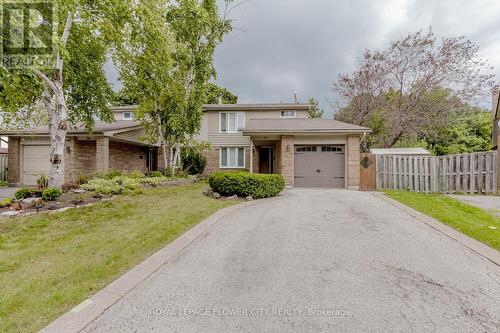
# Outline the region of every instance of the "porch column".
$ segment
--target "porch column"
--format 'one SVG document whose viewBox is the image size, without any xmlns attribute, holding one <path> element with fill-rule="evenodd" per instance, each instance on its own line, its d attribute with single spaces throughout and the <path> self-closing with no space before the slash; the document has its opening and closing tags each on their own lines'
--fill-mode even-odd
<svg viewBox="0 0 500 333">
<path fill-rule="evenodd" d="M 21 141 L 20 137 L 8 137 L 8 148 L 7 171 L 7 179 L 10 186 L 21 186 Z"/>
<path fill-rule="evenodd" d="M 250 146 L 250 173 L 253 173 L 253 166 L 254 162 L 253 155 L 253 142 L 251 139 Z"/>
<path fill-rule="evenodd" d="M 109 168 L 109 138 L 105 137 L 99 137 L 96 141 L 96 166 L 97 172 L 107 172 Z"/>
<path fill-rule="evenodd" d="M 285 181 L 285 185 L 288 187 L 294 187 L 294 136 L 282 136 L 280 144 L 280 164 L 279 162 L 280 170 L 280 174 L 284 177 Z"/>
<path fill-rule="evenodd" d="M 360 140 L 359 136 L 348 136 L 347 139 L 347 189 L 359 190 L 360 178 Z"/>
</svg>

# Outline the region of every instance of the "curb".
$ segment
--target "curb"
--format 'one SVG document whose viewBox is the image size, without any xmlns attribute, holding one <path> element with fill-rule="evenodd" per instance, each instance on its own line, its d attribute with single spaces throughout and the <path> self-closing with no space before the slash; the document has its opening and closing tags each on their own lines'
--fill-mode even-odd
<svg viewBox="0 0 500 333">
<path fill-rule="evenodd" d="M 268 201 L 270 199 L 247 202 L 221 209 L 197 224 L 187 231 L 169 243 L 164 247 L 119 277 L 99 292 L 88 298 L 55 320 L 39 332 L 42 333 L 56 333 L 60 332 L 71 333 L 75 333 L 79 332 L 85 328 L 102 314 L 106 310 L 126 295 L 169 261 L 175 257 L 183 250 L 199 238 L 205 234 L 220 220 L 226 215 L 242 208 L 257 205 Z M 271 198 L 271 200 L 281 198 L 279 197 Z"/>
<path fill-rule="evenodd" d="M 375 192 L 370 193 L 383 200 L 389 204 L 395 207 L 414 218 L 416 220 L 425 224 L 464 246 L 470 250 L 491 262 L 500 267 L 500 252 L 470 237 L 435 219 L 417 211 L 393 199 L 388 197 L 384 194 Z"/>
</svg>

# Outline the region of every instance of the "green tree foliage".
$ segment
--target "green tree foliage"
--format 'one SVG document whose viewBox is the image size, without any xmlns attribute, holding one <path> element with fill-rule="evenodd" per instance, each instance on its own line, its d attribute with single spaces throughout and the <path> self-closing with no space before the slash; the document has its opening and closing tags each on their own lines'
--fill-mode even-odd
<svg viewBox="0 0 500 333">
<path fill-rule="evenodd" d="M 491 113 L 487 110 L 476 108 L 469 108 L 459 112 L 453 118 L 451 126 L 442 130 L 442 134 L 439 140 L 434 141 L 428 140 L 428 148 L 438 155 L 454 154 L 487 151 L 492 148 L 492 124 Z"/>
<path fill-rule="evenodd" d="M 226 16 L 230 10 L 231 1 L 226 0 L 224 14 L 220 17 L 215 0 L 184 0 L 168 1 L 140 0 L 134 3 L 131 22 L 123 33 L 124 37 L 121 44 L 117 49 L 117 62 L 120 67 L 120 76 L 124 83 L 128 96 L 140 104 L 135 116 L 145 125 L 150 142 L 161 142 L 165 165 L 175 171 L 182 145 L 190 141 L 200 128 L 203 104 L 207 101 L 207 90 L 210 89 L 209 81 L 215 74 L 213 59 L 215 48 L 222 40 L 223 35 L 231 31 L 231 25 Z"/>
<path fill-rule="evenodd" d="M 392 42 L 387 49 L 371 51 L 367 50 L 358 61 L 358 67 L 353 73 L 340 75 L 334 89 L 341 101 L 345 103 L 336 114 L 337 119 L 347 121 L 354 124 L 371 127 L 374 131 L 363 144 L 365 149 L 372 146 L 381 147 L 391 147 L 401 142 L 423 137 L 427 143 L 438 140 L 444 129 L 453 125 L 454 113 L 479 97 L 489 96 L 494 85 L 494 76 L 487 61 L 480 57 L 478 46 L 463 37 L 451 37 L 439 38 L 430 30 L 412 33 Z"/>
<path fill-rule="evenodd" d="M 27 112 L 42 104 L 50 127 L 51 149 L 50 158 L 51 164 L 49 179 L 50 186 L 60 188 L 64 177 L 64 152 L 67 129 L 78 122 L 83 123 L 91 130 L 96 117 L 106 120 L 113 119 L 108 106 L 113 94 L 105 77 L 103 66 L 106 59 L 106 53 L 116 36 L 112 32 L 119 28 L 123 21 L 128 8 L 128 1 L 114 0 L 93 1 L 89 0 L 57 0 L 57 30 L 55 60 L 55 68 L 32 67 L 17 69 L 9 69 L 0 65 L 0 110 L 14 116 L 3 116 L 4 121 L 19 121 L 18 112 Z M 17 27 L 17 31 L 22 31 L 21 27 Z"/>
<path fill-rule="evenodd" d="M 205 104 L 219 104 L 219 96 L 222 100 L 222 104 L 237 104 L 238 97 L 225 88 L 223 88 L 211 83 L 208 83 L 206 91 L 206 97 Z"/>
<path fill-rule="evenodd" d="M 319 107 L 319 103 L 316 99 L 312 98 L 311 97 L 308 101 L 309 104 L 313 105 L 313 106 L 308 112 L 310 118 L 322 118 L 324 114 L 324 110 L 323 110 Z"/>
</svg>

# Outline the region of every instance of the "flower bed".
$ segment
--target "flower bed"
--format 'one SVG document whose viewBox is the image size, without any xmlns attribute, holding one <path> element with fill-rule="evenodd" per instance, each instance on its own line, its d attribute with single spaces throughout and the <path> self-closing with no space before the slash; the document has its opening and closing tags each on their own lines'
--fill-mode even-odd
<svg viewBox="0 0 500 333">
<path fill-rule="evenodd" d="M 4 199 L 0 204 L 0 215 L 14 216 L 23 213 L 28 213 L 44 211 L 57 211 L 63 208 L 81 206 L 96 203 L 104 199 L 123 194 L 138 195 L 143 193 L 144 189 L 161 186 L 163 187 L 192 184 L 196 181 L 194 178 L 184 178 L 180 179 L 165 177 L 151 177 L 123 176 L 119 175 L 112 178 L 102 177 L 93 178 L 81 185 L 76 182 L 69 184 L 65 184 L 66 191 L 61 194 L 58 190 L 49 188 L 43 190 L 36 188 L 24 188 L 16 192 L 16 199 Z"/>
</svg>

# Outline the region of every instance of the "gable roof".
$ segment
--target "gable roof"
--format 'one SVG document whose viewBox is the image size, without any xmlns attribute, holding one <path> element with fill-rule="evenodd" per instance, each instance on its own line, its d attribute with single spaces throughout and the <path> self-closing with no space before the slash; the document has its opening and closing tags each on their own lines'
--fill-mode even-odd
<svg viewBox="0 0 500 333">
<path fill-rule="evenodd" d="M 93 129 L 91 133 L 94 134 L 105 134 L 106 132 L 126 130 L 132 129 L 137 127 L 141 127 L 141 123 L 134 121 L 118 121 L 111 123 L 104 122 L 100 121 L 96 121 Z M 44 135 L 49 135 L 49 126 L 45 125 L 46 126 L 42 126 L 26 129 L 14 130 L 2 131 L 1 134 L 7 136 L 21 136 Z M 67 130 L 67 134 L 88 134 L 90 133 L 87 128 L 83 125 L 78 125 Z"/>
<path fill-rule="evenodd" d="M 243 134 L 262 133 L 362 133 L 366 133 L 371 131 L 369 128 L 355 125 L 331 119 L 323 118 L 314 119 L 306 118 L 288 118 L 284 119 L 280 118 L 265 118 L 255 119 L 255 118 L 247 121 L 246 126 L 243 130 Z"/>
</svg>

